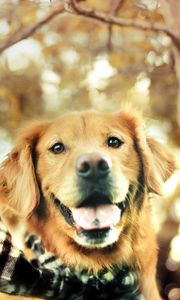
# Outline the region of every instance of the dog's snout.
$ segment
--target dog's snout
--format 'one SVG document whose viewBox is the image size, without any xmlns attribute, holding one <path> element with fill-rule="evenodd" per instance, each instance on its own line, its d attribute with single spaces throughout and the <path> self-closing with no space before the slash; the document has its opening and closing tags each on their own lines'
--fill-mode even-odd
<svg viewBox="0 0 180 300">
<path fill-rule="evenodd" d="M 96 179 L 107 176 L 111 170 L 111 162 L 109 158 L 105 155 L 100 153 L 87 153 L 89 154 L 84 154 L 78 157 L 77 161 L 76 162 L 76 169 L 78 176 L 82 177 L 86 179 Z"/>
</svg>

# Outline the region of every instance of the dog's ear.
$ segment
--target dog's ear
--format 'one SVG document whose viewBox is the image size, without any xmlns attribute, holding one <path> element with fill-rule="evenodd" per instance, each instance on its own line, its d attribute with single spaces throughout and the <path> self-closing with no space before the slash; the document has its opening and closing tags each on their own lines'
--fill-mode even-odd
<svg viewBox="0 0 180 300">
<path fill-rule="evenodd" d="M 9 154 L 7 158 L 3 163 L 0 169 L 0 193 L 2 197 L 3 204 L 6 205 L 20 214 L 25 217 L 29 216 L 33 210 L 38 204 L 40 195 L 39 194 L 39 190 L 35 172 L 34 161 L 34 148 L 43 131 L 45 130 L 45 125 L 35 125 L 31 128 L 29 128 L 24 131 L 16 146 Z"/>
<path fill-rule="evenodd" d="M 162 189 L 164 182 L 166 182 L 168 178 L 172 175 L 176 168 L 175 160 L 173 156 L 166 147 L 154 139 L 146 136 L 145 127 L 141 116 L 135 116 L 128 112 L 124 112 L 126 113 L 121 113 L 121 118 L 125 121 L 128 128 L 133 136 L 134 141 L 134 145 L 137 152 L 140 160 L 142 164 L 143 173 L 144 177 L 144 181 L 147 187 L 148 191 L 157 194 L 162 194 Z"/>
<path fill-rule="evenodd" d="M 153 156 L 154 162 L 154 171 L 158 173 L 158 174 L 162 183 L 163 184 L 168 180 L 175 171 L 177 168 L 174 155 L 162 144 L 155 140 L 155 139 L 148 137 L 147 139 L 147 143 Z M 151 178 L 149 180 L 149 186 L 151 189 L 151 191 L 156 193 L 159 194 L 161 193 L 161 186 L 159 186 L 159 191 L 153 188 L 153 182 L 150 180 Z"/>
</svg>

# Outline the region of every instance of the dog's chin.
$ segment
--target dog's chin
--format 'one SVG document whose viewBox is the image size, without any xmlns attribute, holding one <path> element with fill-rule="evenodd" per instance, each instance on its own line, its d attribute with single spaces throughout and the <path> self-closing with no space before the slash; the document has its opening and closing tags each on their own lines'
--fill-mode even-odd
<svg viewBox="0 0 180 300">
<path fill-rule="evenodd" d="M 81 246 L 90 249 L 99 249 L 104 248 L 113 244 L 117 242 L 119 238 L 120 233 L 120 229 L 117 228 L 113 226 L 111 228 L 103 229 L 85 230 L 77 231 L 76 229 L 75 235 L 73 238 L 76 243 Z"/>
<path fill-rule="evenodd" d="M 112 245 L 118 241 L 121 231 L 121 226 L 119 226 L 120 221 L 123 214 L 127 206 L 128 201 L 124 201 L 119 204 L 113 204 L 108 198 L 103 195 L 98 195 L 98 199 L 101 199 L 101 203 L 92 206 L 88 203 L 90 198 L 92 204 L 94 198 L 97 197 L 97 194 L 90 197 L 88 197 L 88 202 L 83 202 L 83 206 L 78 207 L 70 209 L 66 206 L 57 198 L 53 194 L 52 198 L 56 207 L 64 218 L 67 224 L 73 228 L 74 233 L 72 237 L 75 242 L 79 245 L 86 248 L 93 249 L 104 248 L 108 246 Z"/>
</svg>

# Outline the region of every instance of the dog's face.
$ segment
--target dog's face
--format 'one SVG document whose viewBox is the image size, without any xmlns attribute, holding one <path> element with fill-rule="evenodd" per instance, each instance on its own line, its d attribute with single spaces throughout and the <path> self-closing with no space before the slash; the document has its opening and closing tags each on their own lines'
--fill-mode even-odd
<svg viewBox="0 0 180 300">
<path fill-rule="evenodd" d="M 35 126 L 25 131 L 18 145 L 12 152 L 2 168 L 1 175 L 1 184 L 5 192 L 7 204 L 20 213 L 26 216 L 30 215 L 29 221 L 52 251 L 60 255 L 63 251 L 62 247 L 66 245 L 66 251 L 70 253 L 70 248 L 75 245 L 94 251 L 119 243 L 123 243 L 123 239 L 130 243 L 133 238 L 129 230 L 137 225 L 140 212 L 143 208 L 143 201 L 146 191 L 160 193 L 161 184 L 170 176 L 174 169 L 174 163 L 168 152 L 166 152 L 160 144 L 151 139 L 147 139 L 140 119 L 131 113 L 122 111 L 116 114 L 105 114 L 94 112 L 71 113 L 62 117 L 58 120 L 47 124 Z M 69 254 L 64 253 L 64 257 Z"/>
<path fill-rule="evenodd" d="M 48 201 L 48 205 L 54 206 L 54 210 L 58 210 L 59 218 L 63 220 L 64 228 L 71 237 L 80 245 L 90 248 L 104 247 L 117 241 L 122 228 L 120 221 L 128 198 L 137 188 L 137 183 L 140 166 L 137 153 L 134 149 L 133 139 L 129 136 L 127 128 L 120 122 L 118 118 L 111 115 L 105 115 L 94 113 L 76 114 L 66 115 L 49 127 L 37 144 L 36 149 L 38 157 L 36 170 L 43 194 Z"/>
</svg>

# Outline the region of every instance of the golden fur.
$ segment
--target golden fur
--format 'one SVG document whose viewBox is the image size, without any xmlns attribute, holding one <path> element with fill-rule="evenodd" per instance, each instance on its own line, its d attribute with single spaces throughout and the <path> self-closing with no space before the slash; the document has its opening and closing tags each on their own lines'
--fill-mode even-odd
<svg viewBox="0 0 180 300">
<path fill-rule="evenodd" d="M 156 300 L 160 299 L 156 281 L 157 245 L 151 222 L 151 209 L 148 197 L 149 192 L 161 194 L 162 185 L 170 176 L 175 169 L 175 165 L 172 157 L 166 149 L 152 138 L 147 139 L 142 119 L 131 112 L 122 110 L 118 113 L 111 114 L 92 112 L 71 113 L 52 122 L 35 125 L 25 130 L 19 139 L 16 146 L 9 155 L 0 170 L 0 194 L 1 204 L 8 207 L 26 220 L 30 229 L 41 237 L 46 248 L 60 257 L 68 266 L 86 269 L 95 273 L 104 267 L 110 268 L 114 265 L 121 265 L 126 264 L 137 268 L 141 287 L 146 300 Z M 133 202 L 130 208 L 131 213 L 126 212 L 117 227 L 120 233 L 118 241 L 114 245 L 99 249 L 92 249 L 84 248 L 76 243 L 76 233 L 75 228 L 66 223 L 64 218 L 57 209 L 50 197 L 51 193 L 55 194 L 67 207 L 72 208 L 78 205 L 79 195 L 74 171 L 75 159 L 83 153 L 95 152 L 105 153 L 112 160 L 112 167 L 117 195 L 115 203 L 122 201 L 126 191 L 124 187 L 127 182 L 132 182 L 138 188 L 139 176 L 142 172 L 145 188 L 144 192 L 137 201 L 141 201 L 141 208 Z M 120 150 L 109 148 L 104 142 L 108 136 L 116 136 L 123 140 L 124 144 Z M 56 141 L 61 141 L 68 146 L 66 153 L 54 155 L 49 151 L 50 146 Z M 43 217 L 38 213 L 40 209 L 43 193 Z"/>
</svg>

